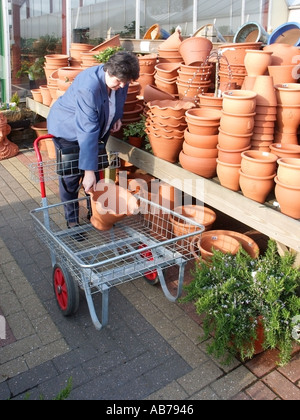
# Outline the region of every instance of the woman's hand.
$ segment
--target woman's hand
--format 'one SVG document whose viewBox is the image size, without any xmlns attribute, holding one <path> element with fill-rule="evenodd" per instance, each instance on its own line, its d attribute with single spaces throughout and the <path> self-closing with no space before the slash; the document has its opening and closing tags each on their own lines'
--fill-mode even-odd
<svg viewBox="0 0 300 420">
<path fill-rule="evenodd" d="M 92 189 L 94 189 L 95 191 L 97 183 L 95 173 L 94 171 L 85 171 L 85 173 L 82 184 L 85 191 L 87 193 Z"/>
<path fill-rule="evenodd" d="M 122 121 L 119 119 L 113 126 L 111 130 L 112 133 L 118 132 L 121 129 L 122 125 Z"/>
</svg>

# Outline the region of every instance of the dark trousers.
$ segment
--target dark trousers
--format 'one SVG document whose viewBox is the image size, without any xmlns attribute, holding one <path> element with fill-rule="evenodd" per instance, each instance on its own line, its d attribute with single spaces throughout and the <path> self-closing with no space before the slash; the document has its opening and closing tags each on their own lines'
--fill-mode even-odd
<svg viewBox="0 0 300 420">
<path fill-rule="evenodd" d="M 78 199 L 79 193 L 81 187 L 82 179 L 82 175 L 78 175 L 74 176 L 60 177 L 59 180 L 59 189 L 60 197 L 62 202 L 66 202 L 76 200 Z M 67 204 L 64 207 L 65 213 L 65 217 L 68 224 L 79 224 L 79 204 L 77 200 L 73 203 Z M 73 143 L 65 140 L 61 138 L 58 139 L 54 138 L 54 142 L 57 149 L 73 145 L 77 145 L 77 143 Z M 99 172 L 95 172 L 97 183 L 100 178 Z M 90 203 L 88 199 L 88 211 L 91 212 Z"/>
</svg>

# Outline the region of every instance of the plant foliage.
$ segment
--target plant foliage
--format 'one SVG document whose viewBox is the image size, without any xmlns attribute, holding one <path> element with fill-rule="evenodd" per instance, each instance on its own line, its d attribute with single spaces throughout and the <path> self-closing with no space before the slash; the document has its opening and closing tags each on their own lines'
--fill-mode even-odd
<svg viewBox="0 0 300 420">
<path fill-rule="evenodd" d="M 136 122 L 129 123 L 128 125 L 124 126 L 123 131 L 124 138 L 127 140 L 131 137 L 137 137 L 144 138 L 146 134 L 145 131 L 145 125 L 146 119 L 142 114 L 141 116 L 141 120 Z"/>
<path fill-rule="evenodd" d="M 292 253 L 287 253 L 283 256 L 278 255 L 276 242 L 270 240 L 265 254 L 254 260 L 241 248 L 235 256 L 214 250 L 212 259 L 209 264 L 201 260 L 197 263 L 194 273 L 194 279 L 190 285 L 186 286 L 187 295 L 183 298 L 182 302 L 194 301 L 197 313 L 203 317 L 204 340 L 211 336 L 207 347 L 208 353 L 222 360 L 223 363 L 228 364 L 238 352 L 242 360 L 253 357 L 255 349 L 254 345 L 257 338 L 257 325 L 261 317 L 264 330 L 263 349 L 279 349 L 279 365 L 284 365 L 290 361 L 294 339 L 292 334 L 293 328 L 293 319 L 300 314 L 300 299 L 296 291 L 300 283 L 300 270 L 294 267 L 295 257 Z"/>
<path fill-rule="evenodd" d="M 115 46 L 113 47 L 109 47 L 104 50 L 99 52 L 99 53 L 94 56 L 96 60 L 100 63 L 106 63 L 111 57 L 111 56 L 120 51 L 122 51 L 125 49 L 122 47 Z"/>
</svg>

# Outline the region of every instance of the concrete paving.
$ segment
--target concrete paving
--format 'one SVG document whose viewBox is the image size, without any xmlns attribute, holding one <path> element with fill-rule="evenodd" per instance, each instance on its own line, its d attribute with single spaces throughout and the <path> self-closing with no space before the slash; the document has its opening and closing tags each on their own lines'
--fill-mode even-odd
<svg viewBox="0 0 300 420">
<path fill-rule="evenodd" d="M 36 159 L 31 148 L 23 148 L 17 157 L 0 162 L 0 320 L 7 328 L 6 340 L 0 339 L 0 400 L 25 400 L 54 399 L 72 377 L 72 388 L 68 400 L 143 400 L 150 401 L 245 400 L 300 400 L 300 347 L 295 348 L 293 359 L 285 368 L 276 367 L 277 351 L 267 351 L 242 364 L 237 358 L 230 366 L 224 367 L 206 353 L 205 343 L 200 343 L 201 323 L 192 305 L 173 304 L 167 301 L 160 287 L 151 286 L 141 279 L 113 288 L 110 293 L 109 314 L 109 326 L 97 332 L 91 321 L 84 295 L 80 294 L 80 308 L 73 317 L 64 318 L 58 309 L 52 287 L 52 270 L 49 252 L 35 236 L 30 210 L 40 207 L 39 185 L 32 181 L 28 165 Z M 54 181 L 48 183 L 47 195 L 50 203 L 59 202 L 57 185 Z M 94 295 L 95 309 L 101 309 L 100 295 Z"/>
</svg>

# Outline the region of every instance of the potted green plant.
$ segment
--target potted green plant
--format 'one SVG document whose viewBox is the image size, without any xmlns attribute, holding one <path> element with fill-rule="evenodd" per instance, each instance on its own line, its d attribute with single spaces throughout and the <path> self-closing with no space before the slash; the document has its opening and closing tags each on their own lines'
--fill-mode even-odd
<svg viewBox="0 0 300 420">
<path fill-rule="evenodd" d="M 208 353 L 220 359 L 222 363 L 228 364 L 238 353 L 243 361 L 253 357 L 259 344 L 262 350 L 278 348 L 279 352 L 278 364 L 282 366 L 289 362 L 296 336 L 293 332 L 295 325 L 295 320 L 299 319 L 300 311 L 300 297 L 296 294 L 300 283 L 300 272 L 298 268 L 294 267 L 295 255 L 288 253 L 282 256 L 278 255 L 276 241 L 269 240 L 267 251 L 257 259 L 253 259 L 241 248 L 235 256 L 214 250 L 210 264 L 200 259 L 195 268 L 193 281 L 185 288 L 187 293 L 182 302 L 194 301 L 197 313 L 203 317 L 204 340 L 210 338 L 207 347 Z M 260 337 L 261 343 L 257 342 Z"/>
<path fill-rule="evenodd" d="M 105 63 L 111 58 L 112 54 L 113 56 L 116 52 L 124 50 L 124 47 L 114 46 L 113 47 L 109 47 L 104 50 L 99 52 L 99 53 L 94 56 L 96 60 L 100 63 Z"/>
<path fill-rule="evenodd" d="M 145 128 L 146 119 L 142 114 L 141 116 L 141 120 L 139 121 L 130 123 L 123 128 L 123 136 L 125 140 L 129 142 L 129 144 L 130 144 L 136 147 L 141 148 L 143 143 L 143 139 L 146 137 Z"/>
</svg>

